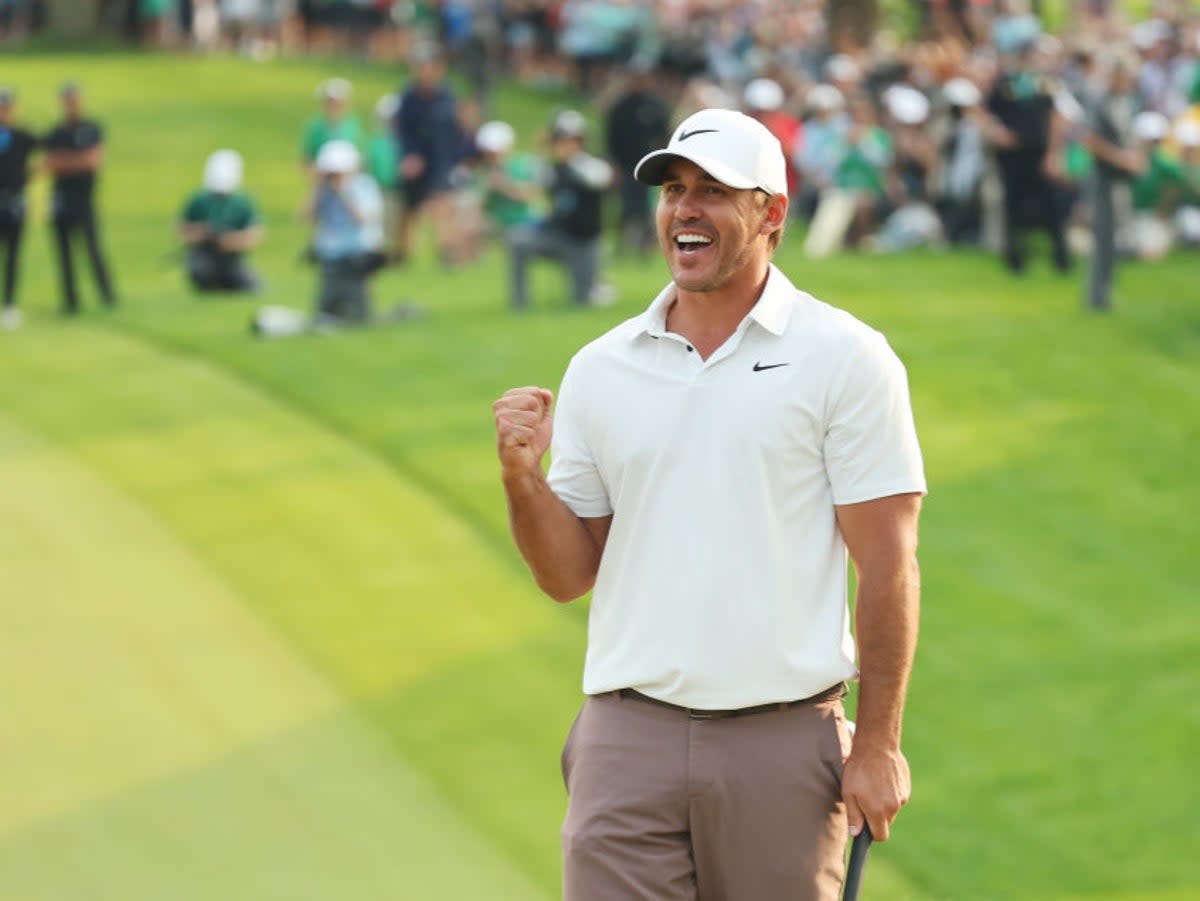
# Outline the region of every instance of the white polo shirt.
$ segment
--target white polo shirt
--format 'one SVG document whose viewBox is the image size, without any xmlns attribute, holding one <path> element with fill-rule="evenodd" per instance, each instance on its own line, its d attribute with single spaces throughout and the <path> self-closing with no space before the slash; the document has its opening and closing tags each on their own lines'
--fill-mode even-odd
<svg viewBox="0 0 1200 901">
<path fill-rule="evenodd" d="M 556 406 L 549 485 L 580 517 L 614 516 L 593 593 L 583 687 L 588 695 L 628 687 L 668 702 L 703 709 L 735 708 L 808 697 L 857 674 L 847 601 L 847 555 L 833 506 L 926 489 L 904 368 L 881 334 L 852 317 L 797 290 L 775 266 L 755 307 L 723 346 L 704 361 L 681 336 L 666 331 L 666 313 L 676 293 L 670 284 L 646 310 L 578 351 L 566 371 Z"/>
</svg>

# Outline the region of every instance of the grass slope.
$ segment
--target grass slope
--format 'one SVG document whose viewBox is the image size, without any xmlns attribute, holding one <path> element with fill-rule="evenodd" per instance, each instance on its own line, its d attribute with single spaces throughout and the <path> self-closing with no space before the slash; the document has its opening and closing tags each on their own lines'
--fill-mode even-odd
<svg viewBox="0 0 1200 901">
<path fill-rule="evenodd" d="M 538 311 L 518 319 L 504 312 L 502 259 L 491 253 L 477 269 L 445 275 L 424 259 L 377 282 L 381 297 L 413 296 L 430 309 L 428 319 L 390 332 L 262 345 L 244 335 L 247 306 L 192 301 L 159 257 L 170 249 L 169 222 L 208 150 L 228 143 L 247 153 L 249 181 L 264 202 L 272 237 L 258 257 L 277 301 L 307 306 L 312 274 L 293 263 L 304 236 L 292 216 L 301 196 L 293 149 L 317 78 L 337 70 L 354 76 L 364 106 L 395 79 L 385 70 L 303 62 L 258 67 L 239 61 L 117 57 L 13 59 L 10 66 L 32 109 L 66 71 L 85 78 L 112 134 L 104 203 L 126 309 L 88 324 L 53 323 L 54 292 L 40 229 L 27 247 L 29 329 L 0 341 L 0 407 L 22 428 L 44 436 L 146 509 L 345 699 L 445 801 L 548 893 L 556 882 L 554 827 L 562 807 L 551 761 L 577 700 L 582 611 L 552 609 L 529 587 L 505 538 L 503 505 L 495 480 L 487 404 L 509 384 L 554 384 L 573 349 L 639 308 L 664 279 L 659 264 L 622 261 L 611 272 L 625 300 L 611 311 L 565 312 L 554 272 L 537 273 Z M 924 521 L 925 614 L 906 742 L 917 786 L 894 843 L 874 854 L 866 891 L 873 898 L 1173 901 L 1200 891 L 1193 862 L 1171 850 L 1199 840 L 1189 754 L 1198 731 L 1194 531 L 1186 526 L 1200 496 L 1189 453 L 1200 430 L 1196 259 L 1122 272 L 1116 316 L 1095 320 L 1078 312 L 1079 285 L 1041 271 L 1011 282 L 989 260 L 973 256 L 803 262 L 791 241 L 778 260 L 807 289 L 884 329 L 909 366 L 933 492 Z M 499 112 L 527 127 L 543 119 L 543 100 L 504 91 Z M 134 843 L 114 842 L 110 855 L 132 874 L 144 864 Z M 44 829 L 37 840 L 52 849 L 64 834 Z M 430 882 L 427 897 L 463 897 Z"/>
</svg>

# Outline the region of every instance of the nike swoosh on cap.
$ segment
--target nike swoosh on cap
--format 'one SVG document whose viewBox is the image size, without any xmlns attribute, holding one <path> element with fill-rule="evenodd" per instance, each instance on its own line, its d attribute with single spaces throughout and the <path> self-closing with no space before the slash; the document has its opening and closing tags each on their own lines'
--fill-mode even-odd
<svg viewBox="0 0 1200 901">
<path fill-rule="evenodd" d="M 677 138 L 677 142 L 681 142 L 695 135 L 706 133 L 717 133 L 718 129 L 709 129 L 695 129 L 691 131 L 687 131 L 681 132 Z"/>
</svg>

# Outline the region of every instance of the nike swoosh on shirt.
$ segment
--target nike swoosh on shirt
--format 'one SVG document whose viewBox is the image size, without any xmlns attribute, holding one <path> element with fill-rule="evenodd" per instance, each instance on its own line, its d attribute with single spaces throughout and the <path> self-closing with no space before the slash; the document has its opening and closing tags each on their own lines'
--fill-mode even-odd
<svg viewBox="0 0 1200 901">
<path fill-rule="evenodd" d="M 696 129 L 691 131 L 684 131 L 680 133 L 677 139 L 677 142 L 682 142 L 695 135 L 706 133 L 717 133 L 718 130 L 714 129 Z"/>
<path fill-rule="evenodd" d="M 790 365 L 790 363 L 784 362 L 785 363 L 769 364 L 764 365 L 760 362 L 754 364 L 753 369 L 754 372 L 758 372 Z"/>
</svg>

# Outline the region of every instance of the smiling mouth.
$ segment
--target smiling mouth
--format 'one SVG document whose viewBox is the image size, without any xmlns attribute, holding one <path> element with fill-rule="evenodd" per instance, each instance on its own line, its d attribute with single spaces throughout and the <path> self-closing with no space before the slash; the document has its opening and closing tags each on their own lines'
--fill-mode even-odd
<svg viewBox="0 0 1200 901">
<path fill-rule="evenodd" d="M 674 243 L 677 249 L 684 254 L 692 254 L 697 253 L 712 245 L 713 239 L 707 236 L 696 233 L 680 233 L 675 236 Z"/>
</svg>

